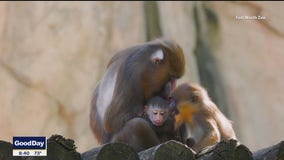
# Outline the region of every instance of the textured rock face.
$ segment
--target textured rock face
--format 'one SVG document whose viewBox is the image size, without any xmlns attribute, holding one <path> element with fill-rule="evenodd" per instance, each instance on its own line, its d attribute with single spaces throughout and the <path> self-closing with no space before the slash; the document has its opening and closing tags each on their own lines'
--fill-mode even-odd
<svg viewBox="0 0 284 160">
<path fill-rule="evenodd" d="M 241 141 L 249 146 L 253 150 L 261 148 L 266 145 L 271 145 L 283 139 L 284 127 L 282 123 L 284 119 L 283 105 L 284 103 L 284 74 L 283 70 L 284 64 L 284 35 L 284 23 L 280 20 L 284 18 L 283 11 L 283 2 L 247 2 L 233 3 L 215 2 L 210 5 L 218 16 L 220 23 L 220 38 L 221 42 L 218 49 L 215 49 L 214 54 L 218 63 L 224 79 L 224 83 L 231 112 L 232 117 Z M 234 16 L 265 16 L 266 20 L 238 20 Z"/>
<path fill-rule="evenodd" d="M 1 1 L 0 30 L 1 35 L 0 62 L 0 104 L 1 108 L 0 117 L 1 139 L 11 141 L 13 135 L 43 135 L 50 136 L 55 133 L 61 134 L 74 139 L 79 150 L 82 151 L 94 146 L 96 143 L 89 127 L 89 110 L 92 93 L 98 81 L 104 72 L 108 61 L 115 51 L 145 41 L 143 9 L 141 2 L 126 3 L 112 2 L 19 2 L 7 3 Z"/>
<path fill-rule="evenodd" d="M 89 120 L 90 102 L 94 88 L 100 79 L 111 56 L 118 50 L 147 40 L 145 18 L 144 2 L 0 2 L 0 128 L 1 132 L 0 139 L 11 141 L 13 135 L 43 135 L 60 134 L 73 139 L 80 152 L 85 151 L 95 146 L 96 142 L 89 127 Z M 180 82 L 189 81 L 201 82 L 207 87 L 214 98 L 234 122 L 235 129 L 240 140 L 251 149 L 255 150 L 276 143 L 283 139 L 284 127 L 282 123 L 284 119 L 283 105 L 284 101 L 284 41 L 283 2 L 157 2 L 158 19 L 161 35 L 177 41 L 182 47 L 185 53 L 187 65 L 186 74 Z M 265 16 L 266 20 L 246 20 L 236 19 L 236 16 L 259 16 Z"/>
<path fill-rule="evenodd" d="M 160 23 L 162 32 L 164 36 L 179 42 L 184 52 L 186 59 L 186 71 L 185 76 L 180 79 L 179 83 L 185 82 L 189 80 L 195 82 L 199 82 L 199 79 L 197 71 L 196 62 L 193 52 L 195 45 L 195 37 L 196 37 L 194 21 L 193 16 L 193 6 L 194 2 L 159 2 Z"/>
</svg>

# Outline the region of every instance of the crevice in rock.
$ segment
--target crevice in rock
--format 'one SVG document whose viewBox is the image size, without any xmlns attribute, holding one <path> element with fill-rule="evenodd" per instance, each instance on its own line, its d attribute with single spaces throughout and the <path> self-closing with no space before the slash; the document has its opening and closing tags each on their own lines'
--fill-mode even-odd
<svg viewBox="0 0 284 160">
<path fill-rule="evenodd" d="M 158 38 L 162 36 L 162 32 L 160 24 L 159 11 L 157 2 L 153 1 L 145 1 L 144 4 L 145 21 L 146 27 L 146 35 L 147 41 L 154 40 L 152 39 Z"/>
<path fill-rule="evenodd" d="M 57 102 L 58 109 L 58 113 L 63 120 L 64 120 L 67 125 L 67 129 L 68 133 L 70 136 L 75 138 L 75 134 L 73 129 L 75 117 L 76 117 L 76 112 L 70 112 L 66 106 L 65 106 L 61 103 Z"/>
<path fill-rule="evenodd" d="M 217 65 L 215 58 L 213 55 L 214 49 L 219 42 L 215 42 L 214 37 L 218 35 L 219 27 L 219 23 L 217 15 L 207 6 L 206 7 L 206 2 L 196 2 L 194 6 L 194 18 L 196 33 L 196 43 L 194 51 L 195 56 L 197 63 L 198 71 L 200 79 L 200 83 L 208 90 L 208 94 L 220 109 L 225 115 L 230 116 L 229 113 L 228 105 L 225 91 L 223 86 L 222 77 Z"/>
</svg>

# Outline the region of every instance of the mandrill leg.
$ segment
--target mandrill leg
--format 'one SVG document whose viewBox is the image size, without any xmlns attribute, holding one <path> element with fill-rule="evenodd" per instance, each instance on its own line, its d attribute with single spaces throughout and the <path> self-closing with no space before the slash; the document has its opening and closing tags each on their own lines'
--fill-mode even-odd
<svg viewBox="0 0 284 160">
<path fill-rule="evenodd" d="M 156 134 L 147 121 L 142 118 L 134 118 L 130 120 L 129 120 L 120 131 L 113 136 L 112 141 L 113 142 L 121 142 L 126 143 L 133 147 L 136 151 L 141 151 L 156 145 L 160 144 L 160 142 Z"/>
</svg>

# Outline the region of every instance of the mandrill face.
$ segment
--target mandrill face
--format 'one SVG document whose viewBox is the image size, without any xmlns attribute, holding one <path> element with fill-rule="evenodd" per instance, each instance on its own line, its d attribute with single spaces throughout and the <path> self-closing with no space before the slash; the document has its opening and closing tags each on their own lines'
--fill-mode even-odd
<svg viewBox="0 0 284 160">
<path fill-rule="evenodd" d="M 183 52 L 181 48 L 176 44 L 171 43 L 167 41 L 159 42 L 161 41 L 153 41 L 162 43 L 162 48 L 154 43 L 152 47 L 154 50 L 143 55 L 145 57 L 140 59 L 144 63 L 140 65 L 142 70 L 141 77 L 141 82 L 145 99 L 148 100 L 154 96 L 158 95 L 166 99 L 168 99 L 171 95 L 171 93 L 175 87 L 176 79 L 180 78 L 184 74 L 185 68 L 185 60 Z"/>
<path fill-rule="evenodd" d="M 178 110 L 178 114 L 176 117 L 176 121 L 178 121 L 178 123 L 182 123 L 184 121 L 188 122 L 191 124 L 192 124 L 193 116 L 200 110 L 201 106 L 200 107 L 202 100 L 202 93 L 203 89 L 201 90 L 198 86 L 194 84 L 185 83 L 180 85 L 172 92 L 173 102 L 176 106 Z"/>
</svg>

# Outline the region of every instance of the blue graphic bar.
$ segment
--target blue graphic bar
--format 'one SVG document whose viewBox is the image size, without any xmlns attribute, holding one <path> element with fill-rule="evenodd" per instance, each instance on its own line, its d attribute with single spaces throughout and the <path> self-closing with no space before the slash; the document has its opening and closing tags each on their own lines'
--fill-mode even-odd
<svg viewBox="0 0 284 160">
<path fill-rule="evenodd" d="M 13 149 L 46 149 L 46 137 L 32 137 L 23 136 L 19 137 L 13 137 Z"/>
</svg>

